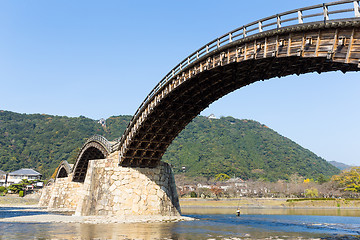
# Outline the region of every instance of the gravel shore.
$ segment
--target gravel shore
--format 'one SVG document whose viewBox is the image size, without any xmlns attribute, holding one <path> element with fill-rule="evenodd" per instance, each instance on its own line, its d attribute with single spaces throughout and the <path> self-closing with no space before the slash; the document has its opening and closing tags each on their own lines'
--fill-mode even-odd
<svg viewBox="0 0 360 240">
<path fill-rule="evenodd" d="M 44 223 L 89 223 L 93 224 L 116 223 L 128 223 L 167 222 L 190 221 L 194 220 L 193 218 L 182 216 L 162 216 L 158 215 L 140 216 L 81 216 L 69 215 L 57 213 L 49 212 L 34 205 L 14 206 L 0 206 L 0 222 Z"/>
<path fill-rule="evenodd" d="M 107 223 L 134 223 L 157 222 L 167 222 L 190 221 L 195 219 L 182 216 L 162 216 L 158 215 L 152 216 L 75 216 L 70 213 L 72 212 L 50 212 L 43 208 L 40 208 L 37 204 L 39 200 L 39 194 L 32 194 L 22 198 L 15 195 L 9 195 L 0 197 L 0 222 L 15 222 L 38 223 L 90 223 L 94 224 Z"/>
</svg>

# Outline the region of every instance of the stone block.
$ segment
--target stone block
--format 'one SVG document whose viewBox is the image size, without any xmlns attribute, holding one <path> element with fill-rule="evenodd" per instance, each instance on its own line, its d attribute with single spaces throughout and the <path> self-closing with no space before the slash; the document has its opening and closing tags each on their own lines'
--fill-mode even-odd
<svg viewBox="0 0 360 240">
<path fill-rule="evenodd" d="M 111 192 L 115 190 L 117 186 L 116 185 L 115 183 L 111 185 L 109 189 L 110 192 L 111 190 Z"/>
</svg>

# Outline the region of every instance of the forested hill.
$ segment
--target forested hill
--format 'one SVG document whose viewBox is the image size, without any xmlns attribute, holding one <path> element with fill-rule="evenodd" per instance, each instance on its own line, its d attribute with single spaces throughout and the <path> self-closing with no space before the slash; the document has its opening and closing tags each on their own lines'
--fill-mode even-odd
<svg viewBox="0 0 360 240">
<path fill-rule="evenodd" d="M 256 121 L 248 120 L 240 120 L 229 117 L 218 119 L 210 119 L 199 116 L 193 120 L 179 136 L 171 144 L 163 159 L 173 165 L 175 173 L 182 172 L 185 166 L 185 173 L 190 176 L 202 175 L 207 177 L 211 177 L 219 173 L 226 173 L 231 176 L 235 175 L 244 179 L 253 178 L 259 178 L 267 180 L 287 179 L 290 175 L 297 173 L 305 177 L 316 178 L 321 174 L 328 176 L 339 173 L 338 169 L 313 153 Z M 111 140 L 120 137 L 132 116 L 115 116 L 107 119 L 105 128 L 95 120 L 83 117 L 72 118 L 39 114 L 20 114 L 7 111 L 0 111 L 0 170 L 10 171 L 25 167 L 34 168 L 46 176 L 50 176 L 59 163 L 63 160 L 74 162 L 80 148 L 89 137 L 95 134 L 100 134 Z"/>
<path fill-rule="evenodd" d="M 110 140 L 120 137 L 132 116 L 110 117 L 107 121 L 108 127 L 104 127 L 96 121 L 82 116 L 74 118 L 41 114 L 20 114 L 12 112 L 0 110 L 0 169 L 4 171 L 12 171 L 21 168 L 34 168 L 46 177 L 51 176 L 55 169 L 62 160 L 67 160 L 72 163 L 74 162 L 80 149 L 87 139 L 96 133 L 104 136 Z"/>
<path fill-rule="evenodd" d="M 289 139 L 278 134 L 277 132 L 258 122 L 250 120 L 241 120 L 230 117 L 224 117 L 220 119 L 209 119 L 205 117 L 198 117 L 182 131 L 169 148 L 163 158 L 174 166 L 174 171 L 182 171 L 181 167 L 185 165 L 185 171 L 190 175 L 195 175 L 200 174 L 206 176 L 213 176 L 219 172 L 228 174 L 230 176 L 234 175 L 245 179 L 252 178 L 260 178 L 266 180 L 288 179 L 292 174 L 297 173 L 302 176 L 316 179 L 321 174 L 329 176 L 339 173 L 339 169 L 333 166 L 323 159 Z"/>
</svg>

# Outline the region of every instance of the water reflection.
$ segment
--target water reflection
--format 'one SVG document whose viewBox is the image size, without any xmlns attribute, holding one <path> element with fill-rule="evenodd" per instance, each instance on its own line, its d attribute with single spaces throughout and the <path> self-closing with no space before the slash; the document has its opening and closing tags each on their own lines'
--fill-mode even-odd
<svg viewBox="0 0 360 240">
<path fill-rule="evenodd" d="M 176 227 L 176 223 L 149 223 L 117 224 L 86 224 L 66 223 L 68 224 L 50 223 L 45 224 L 37 223 L 0 223 L 0 233 L 1 231 L 0 239 L 75 239 L 73 240 L 82 239 L 161 239 L 184 239 L 174 230 Z"/>
<path fill-rule="evenodd" d="M 176 223 L 135 223 L 133 224 L 100 224 L 96 225 L 92 224 L 81 224 L 79 228 L 82 239 L 177 239 L 180 237 L 173 231 Z"/>
</svg>

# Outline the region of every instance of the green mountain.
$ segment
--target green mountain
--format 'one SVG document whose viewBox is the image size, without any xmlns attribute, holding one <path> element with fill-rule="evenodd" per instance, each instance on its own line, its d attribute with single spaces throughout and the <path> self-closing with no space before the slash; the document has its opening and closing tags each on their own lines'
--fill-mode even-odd
<svg viewBox="0 0 360 240">
<path fill-rule="evenodd" d="M 280 179 L 288 179 L 292 174 L 297 173 L 304 177 L 317 179 L 321 174 L 329 176 L 339 173 L 339 169 L 336 168 L 323 159 L 287 138 L 280 135 L 278 133 L 264 125 L 252 120 L 241 120 L 230 117 L 224 117 L 220 119 L 209 119 L 205 117 L 197 117 L 179 135 L 170 146 L 162 159 L 172 164 L 175 172 L 181 172 L 185 166 L 185 172 L 191 176 L 201 175 L 210 177 L 220 173 L 227 173 L 230 177 L 234 175 L 246 179 L 253 178 L 274 181 Z"/>
<path fill-rule="evenodd" d="M 173 142 L 164 156 L 163 160 L 172 164 L 176 173 L 183 172 L 183 166 L 187 175 L 212 177 L 219 173 L 225 173 L 231 176 L 235 175 L 244 179 L 257 178 L 268 180 L 287 179 L 290 175 L 297 173 L 305 177 L 316 178 L 321 174 L 328 176 L 338 174 L 339 170 L 311 152 L 256 121 L 248 120 L 240 120 L 230 117 L 218 119 L 211 119 L 199 116 L 188 125 Z M 0 111 L 0 170 L 11 171 L 21 168 L 33 168 L 42 173 L 45 177 L 49 177 L 57 166 L 63 159 L 74 163 L 80 148 L 89 137 L 95 134 L 104 135 L 108 140 L 113 140 L 121 136 L 132 116 L 116 116 L 106 119 L 106 126 L 102 126 L 98 121 L 81 116 L 75 118 L 37 114 L 22 114 L 6 111 Z"/>
</svg>

